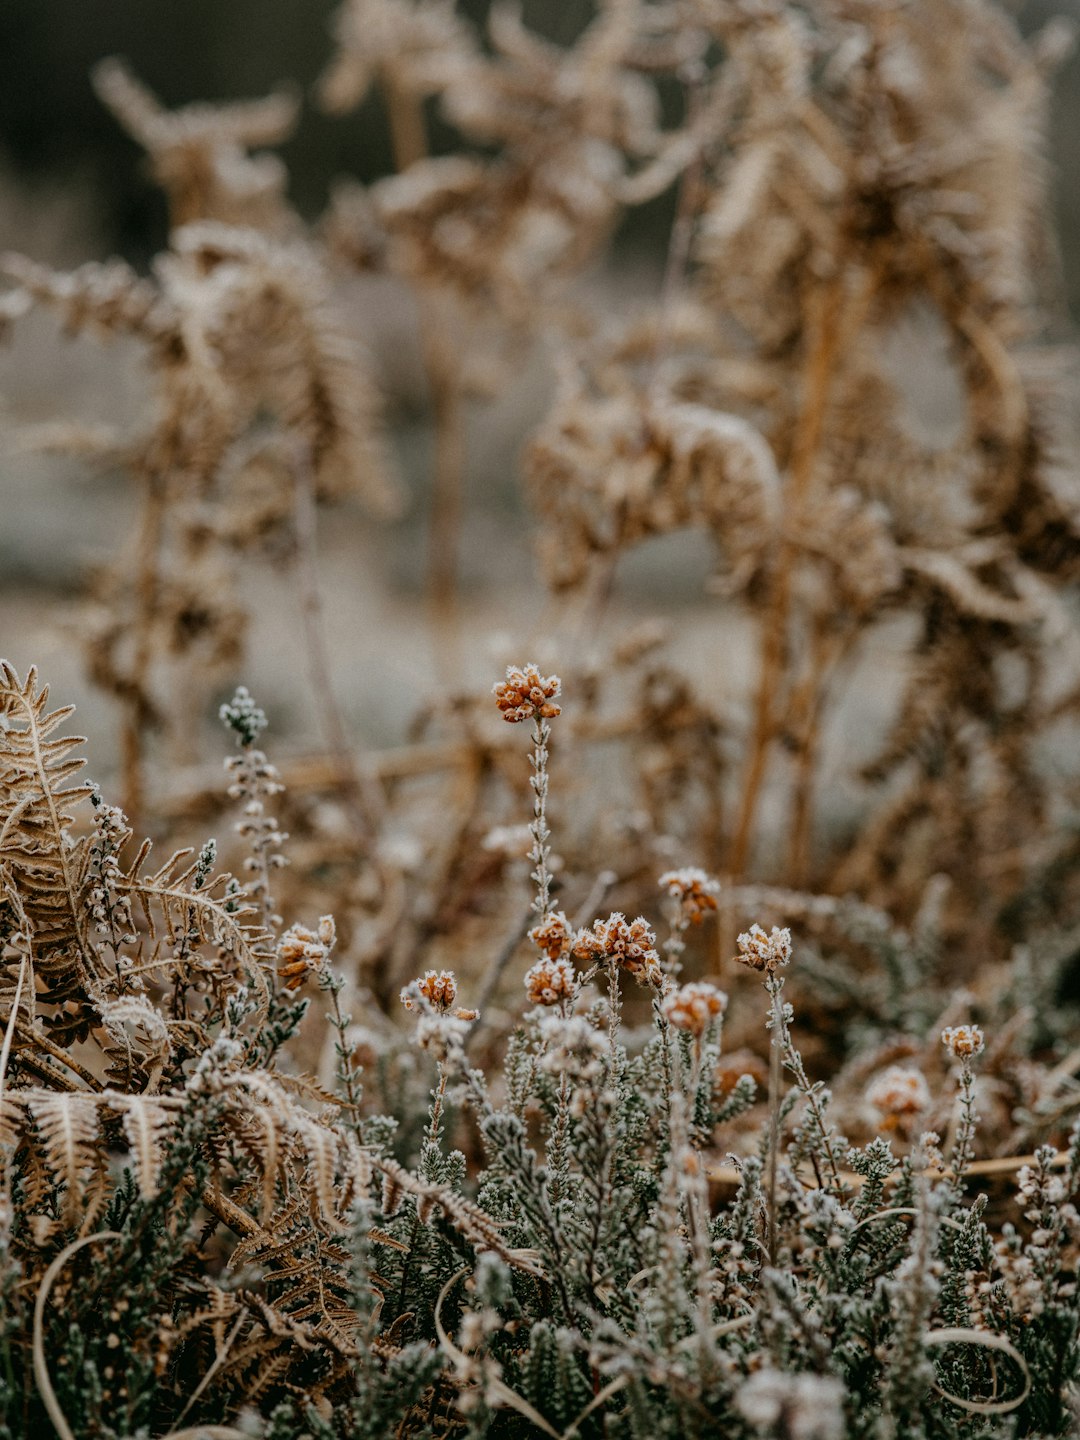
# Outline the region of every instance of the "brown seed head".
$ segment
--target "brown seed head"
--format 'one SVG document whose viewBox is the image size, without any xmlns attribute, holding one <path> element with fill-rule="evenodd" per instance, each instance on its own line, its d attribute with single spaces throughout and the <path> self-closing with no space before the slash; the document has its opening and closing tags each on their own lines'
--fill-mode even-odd
<svg viewBox="0 0 1080 1440">
<path fill-rule="evenodd" d="M 415 988 L 433 1009 L 441 1013 L 448 1013 L 453 1006 L 457 995 L 457 982 L 453 972 L 428 970 L 421 978 L 414 982 Z M 407 1010 L 417 1009 L 416 1001 L 412 992 L 413 987 L 405 987 L 400 994 L 401 1002 Z"/>
<path fill-rule="evenodd" d="M 318 932 L 313 932 L 301 925 L 294 925 L 282 936 L 278 946 L 278 961 L 277 974 L 283 980 L 285 988 L 291 991 L 298 989 L 311 973 L 321 971 L 326 965 L 336 940 L 336 931 L 332 916 L 322 916 L 319 922 Z"/>
<path fill-rule="evenodd" d="M 921 1071 L 910 1067 L 891 1066 L 873 1080 L 867 1090 L 867 1099 L 880 1113 L 887 1127 L 893 1129 L 899 1124 L 924 1112 L 930 1103 L 929 1087 Z"/>
<path fill-rule="evenodd" d="M 498 708 L 508 723 L 519 723 L 532 719 L 549 719 L 557 717 L 561 712 L 561 707 L 553 701 L 561 692 L 561 682 L 558 676 L 541 676 L 535 664 L 528 664 L 522 667 L 507 667 L 506 680 L 496 683 L 493 690 Z"/>
</svg>

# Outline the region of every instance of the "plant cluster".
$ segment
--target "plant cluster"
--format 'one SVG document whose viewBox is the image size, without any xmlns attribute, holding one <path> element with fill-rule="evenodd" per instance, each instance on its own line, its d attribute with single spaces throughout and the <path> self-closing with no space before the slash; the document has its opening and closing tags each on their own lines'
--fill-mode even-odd
<svg viewBox="0 0 1080 1440">
<path fill-rule="evenodd" d="M 238 745 L 229 761 L 249 879 L 218 871 L 213 842 L 149 869 L 147 842 L 128 860 L 124 816 L 79 779 L 78 739 L 58 733 L 71 709 L 48 710 L 48 689 L 4 666 L 0 680 L 0 865 L 5 1014 L 0 1081 L 3 1324 L 0 1423 L 11 1438 L 53 1426 L 61 1437 L 211 1434 L 346 1440 L 394 1434 L 604 1436 L 944 1437 L 1066 1434 L 1077 1419 L 1080 1123 L 1064 1124 L 1076 1098 L 1060 1069 L 1044 1078 L 1037 1148 L 998 1167 L 1019 1189 L 1010 1201 L 978 1161 L 981 1066 L 1000 1083 L 1024 1061 L 967 1019 L 940 1027 L 939 1103 L 920 1069 L 881 1063 L 905 1050 L 901 1034 L 879 1035 L 861 1115 L 809 1074 L 783 988 L 800 963 L 788 928 L 754 926 L 738 936 L 733 972 L 764 984 L 772 1061 L 762 1097 L 752 1074 L 724 1062 L 728 995 L 712 982 L 681 980 L 687 925 L 717 908 L 717 885 L 693 867 L 664 875 L 661 890 L 679 901 L 665 948 L 647 920 L 614 913 L 579 928 L 547 907 L 540 754 L 534 754 L 537 950 L 499 1070 L 480 1068 L 469 1053 L 479 1013 L 462 1005 L 453 973 L 428 971 L 401 992 L 416 1027 L 410 1038 L 356 1028 L 343 1006 L 332 917 L 283 929 L 269 894 L 267 856 L 284 859 L 283 837 L 267 807 L 280 784 L 256 743 L 266 719 L 243 690 L 221 712 Z M 334 1052 L 329 1086 L 296 1063 L 312 997 Z M 650 1024 L 628 1027 L 623 999 L 648 1002 Z M 539 737 L 550 700 L 539 687 L 531 703 Z M 845 1109 L 867 1138 L 858 1144 L 838 1128 Z"/>
</svg>

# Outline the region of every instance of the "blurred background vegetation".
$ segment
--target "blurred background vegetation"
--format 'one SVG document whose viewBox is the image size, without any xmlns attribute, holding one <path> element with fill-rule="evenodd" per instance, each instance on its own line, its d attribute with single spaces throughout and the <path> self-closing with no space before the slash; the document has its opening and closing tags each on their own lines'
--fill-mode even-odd
<svg viewBox="0 0 1080 1440">
<path fill-rule="evenodd" d="M 165 201 L 149 180 L 139 149 L 101 105 L 90 84 L 90 68 L 104 56 L 121 55 L 169 108 L 193 101 L 253 97 L 285 84 L 303 93 L 306 102 L 296 135 L 279 151 L 290 169 L 292 201 L 310 219 L 322 210 L 333 178 L 347 173 L 367 182 L 391 170 L 389 141 L 380 99 L 373 92 L 359 113 L 343 120 L 323 114 L 310 100 L 311 87 L 330 54 L 329 25 L 337 0 L 59 0 L 6 0 L 0 11 L 0 164 L 22 188 L 77 194 L 89 233 L 71 237 L 71 259 L 101 258 L 114 253 L 143 266 L 165 241 Z M 1059 74 L 1050 141 L 1067 298 L 1074 318 L 1080 317 L 1080 52 L 1075 52 Z M 532 0 L 521 7 L 528 25 L 558 43 L 570 44 L 594 11 L 588 0 Z M 619 237 L 618 254 L 653 251 L 664 242 L 671 201 L 632 210 Z M 1034 30 L 1056 14 L 1080 21 L 1080 0 L 1027 0 L 1015 7 L 1024 30 Z M 482 25 L 491 0 L 462 0 L 459 10 Z M 14 243 L 1 215 L 0 234 Z"/>
</svg>

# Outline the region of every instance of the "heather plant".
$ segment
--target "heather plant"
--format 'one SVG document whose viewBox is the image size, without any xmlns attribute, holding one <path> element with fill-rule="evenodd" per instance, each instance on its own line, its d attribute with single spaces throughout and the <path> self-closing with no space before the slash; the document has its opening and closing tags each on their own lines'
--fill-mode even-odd
<svg viewBox="0 0 1080 1440">
<path fill-rule="evenodd" d="M 682 981 L 648 919 L 613 913 L 578 926 L 547 907 L 546 739 L 560 681 L 513 669 L 496 690 L 501 711 L 533 722 L 535 952 L 500 1062 L 480 1067 L 469 1054 L 478 1017 L 451 971 L 427 971 L 401 992 L 412 1033 L 363 1037 L 354 1029 L 331 916 L 285 928 L 269 904 L 267 855 L 284 860 L 288 846 L 270 811 L 280 786 L 257 742 L 267 719 L 242 689 L 221 711 L 240 748 L 228 761 L 248 879 L 218 871 L 214 844 L 174 855 L 150 875 L 146 842 L 128 862 L 125 818 L 79 779 L 78 738 L 59 734 L 70 709 L 48 710 L 48 689 L 4 666 L 0 739 L 5 1025 L 1 1057 L 4 1326 L 0 1400 L 7 1435 L 242 1435 L 338 1437 L 423 1434 L 925 1436 L 1070 1434 L 1080 1343 L 1076 1286 L 1080 1126 L 1054 1113 L 1033 1153 L 980 1161 L 980 1068 L 1009 1069 L 980 1024 L 959 1019 L 941 1029 L 939 1049 L 957 1073 L 881 1066 L 862 1103 L 811 1076 L 800 1049 L 798 1014 L 782 992 L 802 959 L 787 927 L 744 931 L 731 969 L 764 982 L 740 992 L 752 1026 L 767 1025 L 772 1063 L 763 1110 L 753 1075 L 724 1068 L 730 996 L 710 980 Z M 722 896 L 704 871 L 668 872 L 659 890 L 702 924 L 713 924 Z M 336 1057 L 328 1089 L 298 1063 L 315 1011 Z M 649 1024 L 627 1025 L 629 1006 L 647 1007 Z M 385 1067 L 397 1067 L 401 1084 L 379 1085 Z M 937 1111 L 948 1139 L 925 1125 Z"/>
</svg>

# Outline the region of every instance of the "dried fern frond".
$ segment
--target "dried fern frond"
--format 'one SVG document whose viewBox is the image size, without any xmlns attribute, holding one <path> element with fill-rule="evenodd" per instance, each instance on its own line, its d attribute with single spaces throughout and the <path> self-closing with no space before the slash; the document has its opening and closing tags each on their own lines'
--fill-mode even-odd
<svg viewBox="0 0 1080 1440">
<path fill-rule="evenodd" d="M 281 225 L 292 219 L 283 198 L 286 177 L 283 165 L 270 154 L 249 155 L 251 148 L 279 144 L 291 135 L 298 111 L 297 97 L 285 91 L 252 101 L 216 105 L 198 104 L 168 112 L 145 86 L 133 76 L 122 61 L 114 58 L 101 61 L 92 77 L 98 94 L 131 136 L 147 150 L 157 180 L 169 197 L 172 222 L 177 225 L 200 219 L 216 219 L 231 223 Z"/>
<path fill-rule="evenodd" d="M 50 981 L 72 974 L 89 994 L 102 979 L 102 966 L 91 941 L 84 903 L 87 880 L 86 841 L 74 841 L 68 832 L 76 807 L 91 795 L 90 785 L 72 782 L 86 762 L 74 753 L 85 742 L 82 736 L 57 737 L 56 730 L 72 712 L 71 706 L 48 711 L 48 685 L 40 686 L 33 667 L 22 682 L 8 661 L 0 661 L 0 862 L 19 894 L 37 972 Z"/>
</svg>

